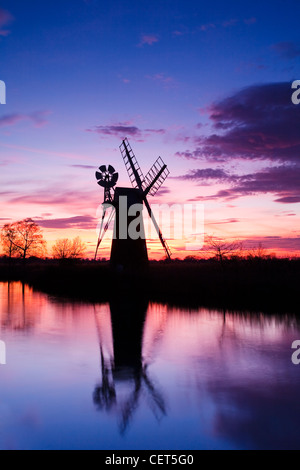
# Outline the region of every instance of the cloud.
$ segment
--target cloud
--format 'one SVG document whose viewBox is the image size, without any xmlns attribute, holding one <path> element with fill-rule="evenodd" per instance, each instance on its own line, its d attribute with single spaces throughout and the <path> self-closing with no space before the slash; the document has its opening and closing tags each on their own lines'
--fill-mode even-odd
<svg viewBox="0 0 300 470">
<path fill-rule="evenodd" d="M 207 196 L 199 196 L 196 200 L 208 200 L 221 198 L 231 200 L 244 196 L 248 196 L 267 193 L 276 195 L 274 201 L 287 204 L 300 202 L 300 165 L 281 165 L 281 166 L 266 168 L 257 172 L 241 175 L 232 175 L 222 170 L 208 168 L 203 170 L 194 170 L 187 174 L 179 177 L 183 179 L 190 179 L 199 180 L 214 179 L 220 182 L 230 183 L 230 186 L 217 192 L 217 193 Z"/>
<path fill-rule="evenodd" d="M 216 28 L 216 24 L 212 23 L 207 23 L 209 24 L 203 24 L 200 26 L 200 30 L 203 31 L 207 31 L 207 30 Z"/>
<path fill-rule="evenodd" d="M 224 219 L 217 222 L 207 222 L 207 225 L 221 225 L 226 224 L 237 223 L 241 221 L 240 219 L 234 218 L 230 218 L 228 219 Z"/>
<path fill-rule="evenodd" d="M 52 209 L 52 206 L 58 205 L 62 207 L 75 208 L 84 208 L 88 204 L 95 205 L 98 198 L 97 193 L 91 190 L 90 192 L 85 191 L 67 190 L 59 185 L 54 185 L 45 189 L 32 191 L 31 194 L 24 194 L 20 193 L 10 198 L 7 202 L 11 204 L 32 204 L 45 206 L 46 210 Z"/>
<path fill-rule="evenodd" d="M 115 136 L 122 139 L 129 135 L 132 138 L 136 138 L 140 140 L 148 134 L 164 134 L 166 130 L 162 129 L 141 129 L 133 125 L 129 122 L 125 122 L 123 123 L 119 123 L 107 125 L 97 125 L 89 129 L 86 129 L 87 132 L 94 132 L 106 136 Z"/>
<path fill-rule="evenodd" d="M 158 74 L 148 75 L 145 78 L 158 82 L 168 87 L 176 85 L 175 79 L 170 76 L 167 76 L 163 73 L 156 73 Z"/>
<path fill-rule="evenodd" d="M 271 48 L 274 51 L 282 58 L 285 59 L 293 59 L 300 56 L 300 44 L 294 42 L 286 41 L 284 42 L 280 42 L 272 45 Z"/>
<path fill-rule="evenodd" d="M 11 149 L 21 150 L 19 151 L 25 152 L 45 155 L 53 157 L 62 157 L 68 159 L 75 160 L 79 160 L 86 159 L 86 155 L 77 154 L 69 152 L 60 152 L 50 151 L 45 149 L 30 147 L 22 146 L 14 144 L 5 144 L 0 142 L 0 146 Z"/>
<path fill-rule="evenodd" d="M 33 122 L 36 127 L 40 127 L 47 123 L 48 122 L 46 118 L 47 115 L 50 114 L 50 111 L 36 111 L 29 114 L 25 114 L 17 113 L 6 115 L 0 117 L 0 127 L 5 127 L 14 125 L 21 121 L 29 121 Z"/>
<path fill-rule="evenodd" d="M 226 28 L 232 26 L 233 26 L 238 23 L 238 20 L 236 19 L 229 19 L 231 20 L 224 21 L 222 24 L 222 26 Z"/>
<path fill-rule="evenodd" d="M 196 148 L 175 154 L 188 159 L 198 159 L 224 162 L 230 159 L 260 160 L 266 160 L 286 162 L 300 162 L 300 134 L 299 130 L 300 114 L 300 108 L 291 103 L 291 82 L 273 83 L 251 86 L 241 90 L 229 97 L 214 103 L 208 109 L 212 127 L 212 133 L 207 136 L 196 137 L 194 141 Z"/>
<path fill-rule="evenodd" d="M 11 33 L 10 32 L 10 31 L 6 29 L 3 29 L 3 27 L 5 27 L 12 22 L 13 18 L 14 19 L 12 15 L 7 11 L 0 8 L 0 36 L 4 37 Z"/>
<path fill-rule="evenodd" d="M 140 47 L 146 44 L 147 45 L 152 45 L 157 42 L 159 41 L 159 39 L 157 35 L 152 34 L 150 35 L 143 35 L 139 44 Z"/>
<path fill-rule="evenodd" d="M 241 176 L 238 178 L 237 182 L 230 191 L 230 196 L 236 196 L 249 195 L 261 193 L 272 193 L 276 195 L 275 202 L 288 203 L 293 203 L 300 202 L 300 187 L 299 183 L 300 179 L 300 166 L 293 165 L 289 166 L 282 166 L 269 168 L 258 172 Z"/>
<path fill-rule="evenodd" d="M 251 18 L 244 19 L 244 23 L 248 25 L 255 24 L 257 21 L 258 20 L 254 17 L 249 17 Z"/>
<path fill-rule="evenodd" d="M 287 250 L 296 250 L 294 251 L 300 250 L 300 235 L 294 237 L 269 236 L 261 237 L 254 237 L 247 239 L 243 239 L 243 245 L 247 248 L 254 248 L 260 245 L 261 243 L 264 248 L 274 250 L 278 249 Z"/>
<path fill-rule="evenodd" d="M 207 168 L 205 169 L 195 169 L 184 175 L 177 177 L 172 177 L 177 179 L 192 180 L 203 180 L 212 179 L 216 180 L 221 181 L 227 180 L 232 178 L 233 177 L 227 174 L 224 170 L 220 169 Z"/>
<path fill-rule="evenodd" d="M 5 115 L 1 117 L 0 118 L 0 127 L 10 126 L 13 125 L 22 120 L 27 119 L 27 116 L 20 114 L 18 114 L 14 113 L 16 114 Z"/>
<path fill-rule="evenodd" d="M 71 166 L 69 167 L 84 169 L 95 169 L 95 166 L 91 165 L 79 164 L 73 164 L 68 166 Z"/>
<path fill-rule="evenodd" d="M 44 228 L 59 229 L 95 229 L 98 221 L 94 217 L 88 216 L 73 216 L 75 217 L 63 218 L 45 219 L 37 221 L 38 225 Z"/>
<path fill-rule="evenodd" d="M 159 129 L 145 129 L 145 132 L 149 133 L 160 134 L 164 134 L 166 133 L 165 129 L 161 129 L 163 128 Z"/>
<path fill-rule="evenodd" d="M 111 135 L 120 137 L 120 136 L 124 137 L 128 135 L 131 136 L 139 136 L 141 135 L 141 131 L 138 127 L 126 124 L 127 123 L 117 123 L 119 124 L 105 125 L 97 125 L 90 129 L 87 129 L 88 132 L 95 132 L 99 134 L 107 135 Z"/>
</svg>

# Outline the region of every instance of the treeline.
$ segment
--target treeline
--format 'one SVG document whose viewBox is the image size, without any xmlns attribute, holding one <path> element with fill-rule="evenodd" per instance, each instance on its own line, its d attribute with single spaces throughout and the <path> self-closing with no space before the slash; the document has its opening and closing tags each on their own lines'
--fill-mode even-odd
<svg viewBox="0 0 300 470">
<path fill-rule="evenodd" d="M 293 312 L 299 314 L 299 293 L 300 259 L 260 258 L 239 258 L 235 257 L 221 262 L 215 258 L 198 260 L 194 259 L 165 261 L 151 261 L 147 269 L 133 269 L 121 270 L 112 268 L 109 262 L 102 262 L 91 260 L 74 260 L 62 263 L 58 260 L 29 258 L 26 263 L 19 259 L 0 259 L 0 281 L 22 281 L 41 291 L 74 299 L 101 302 L 107 302 L 117 296 L 121 298 L 128 296 L 142 296 L 151 301 L 192 308 L 201 306 L 265 312 Z"/>
<path fill-rule="evenodd" d="M 2 228 L 0 232 L 0 240 L 3 255 L 9 258 L 20 258 L 25 259 L 31 257 L 45 258 L 50 255 L 47 252 L 47 245 L 41 229 L 37 223 L 31 219 L 27 218 L 13 223 L 6 223 Z M 198 251 L 196 256 L 187 256 L 184 260 L 188 262 L 196 262 L 202 259 L 207 259 L 212 258 L 218 261 L 222 266 L 227 260 L 238 259 L 271 259 L 276 258 L 276 254 L 268 252 L 261 243 L 251 248 L 245 248 L 240 240 L 225 240 L 227 239 L 207 235 L 205 241 L 204 247 Z M 81 259 L 85 258 L 86 248 L 85 244 L 78 236 L 73 239 L 65 238 L 57 239 L 51 249 L 50 257 L 61 260 L 70 259 Z M 180 261 L 177 259 L 173 256 L 172 261 Z"/>
<path fill-rule="evenodd" d="M 43 236 L 42 231 L 36 222 L 29 218 L 15 222 L 6 224 L 1 228 L 0 238 L 3 254 L 9 258 L 20 258 L 25 259 L 29 257 L 45 257 L 47 253 L 46 242 Z M 86 250 L 86 245 L 81 241 L 80 237 L 76 237 L 72 240 L 65 238 L 56 240 L 56 241 L 52 248 L 52 257 L 58 259 L 78 259 L 83 257 Z"/>
</svg>

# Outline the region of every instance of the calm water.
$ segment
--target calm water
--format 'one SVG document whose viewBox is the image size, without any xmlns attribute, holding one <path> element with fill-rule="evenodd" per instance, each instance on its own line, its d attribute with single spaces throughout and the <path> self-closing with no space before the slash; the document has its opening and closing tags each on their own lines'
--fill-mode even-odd
<svg viewBox="0 0 300 470">
<path fill-rule="evenodd" d="M 0 339 L 6 345 L 6 364 L 0 364 L 0 449 L 227 449 L 300 448 L 299 428 L 300 424 L 300 367 L 291 362 L 293 340 L 300 339 L 300 326 L 293 317 L 255 315 L 208 310 L 188 311 L 157 304 L 129 303 L 124 300 L 107 304 L 93 304 L 65 302 L 34 291 L 19 283 L 0 283 Z"/>
</svg>

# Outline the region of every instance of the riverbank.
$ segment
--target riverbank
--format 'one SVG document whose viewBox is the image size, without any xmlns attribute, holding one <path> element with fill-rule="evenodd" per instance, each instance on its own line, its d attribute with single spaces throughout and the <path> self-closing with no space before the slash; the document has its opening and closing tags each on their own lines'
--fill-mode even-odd
<svg viewBox="0 0 300 470">
<path fill-rule="evenodd" d="M 119 272 L 111 269 L 108 262 L 83 260 L 85 261 L 60 262 L 55 260 L 46 260 L 30 259 L 25 261 L 14 259 L 10 260 L 3 258 L 0 262 L 0 281 L 21 281 L 30 285 L 35 289 L 51 294 L 76 299 L 105 302 L 117 296 L 145 297 L 150 301 L 167 303 L 174 306 L 191 307 L 209 307 L 239 309 L 269 312 L 288 312 L 299 313 L 299 303 L 300 259 L 291 260 L 285 259 L 240 259 L 228 260 L 222 264 L 215 260 L 184 261 L 176 260 L 169 262 L 150 262 L 148 269 Z"/>
</svg>

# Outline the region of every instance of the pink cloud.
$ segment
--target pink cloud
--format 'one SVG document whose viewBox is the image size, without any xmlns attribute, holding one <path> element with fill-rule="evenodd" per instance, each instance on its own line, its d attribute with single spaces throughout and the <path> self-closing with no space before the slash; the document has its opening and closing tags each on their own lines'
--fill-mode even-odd
<svg viewBox="0 0 300 470">
<path fill-rule="evenodd" d="M 16 113 L 0 117 L 0 127 L 5 127 L 14 125 L 21 121 L 32 121 L 36 127 L 40 127 L 47 123 L 47 121 L 46 116 L 51 113 L 49 112 L 51 111 L 35 111 L 34 113 L 28 114 Z"/>
<path fill-rule="evenodd" d="M 166 75 L 162 73 L 158 73 L 150 76 L 146 76 L 146 78 L 156 81 L 159 81 L 165 83 L 170 83 L 174 81 L 175 80 L 171 77 L 167 76 Z"/>
<path fill-rule="evenodd" d="M 83 160 L 81 159 L 87 160 L 87 156 L 73 153 L 49 151 L 48 150 L 31 147 L 22 146 L 13 144 L 6 144 L 0 143 L 0 146 L 4 147 L 23 151 L 31 153 L 46 155 L 53 157 L 61 157 L 73 160 Z"/>
<path fill-rule="evenodd" d="M 50 187 L 44 190 L 38 190 L 34 191 L 30 194 L 20 194 L 11 198 L 8 202 L 12 204 L 29 204 L 46 205 L 49 207 L 53 205 L 66 205 L 74 208 L 76 205 L 81 204 L 85 206 L 88 200 L 92 200 L 97 197 L 97 193 L 95 191 L 88 193 L 88 192 L 68 190 L 60 191 L 55 187 Z"/>
<path fill-rule="evenodd" d="M 157 35 L 143 35 L 139 44 L 139 46 L 143 46 L 144 44 L 151 45 L 159 41 L 159 39 Z"/>
<path fill-rule="evenodd" d="M 223 27 L 228 27 L 233 26 L 239 21 L 236 19 L 231 19 L 227 21 L 224 21 L 222 24 Z"/>
<path fill-rule="evenodd" d="M 215 28 L 217 26 L 213 23 L 209 23 L 207 24 L 203 24 L 200 26 L 200 30 L 203 31 L 207 31 L 207 30 Z"/>
<path fill-rule="evenodd" d="M 244 22 L 245 24 L 250 25 L 256 23 L 257 21 L 255 17 L 250 17 L 252 18 L 245 19 Z"/>
<path fill-rule="evenodd" d="M 1 29 L 8 24 L 13 20 L 13 16 L 7 11 L 0 8 L 0 36 L 4 36 L 3 37 L 7 36 L 10 32 L 10 31 L 6 29 Z"/>
<path fill-rule="evenodd" d="M 61 218 L 45 219 L 37 221 L 40 226 L 44 228 L 59 229 L 95 229 L 97 225 L 97 221 L 94 217 L 88 216 L 73 216 L 75 217 Z"/>
<path fill-rule="evenodd" d="M 177 82 L 175 81 L 173 77 L 165 75 L 164 73 L 158 73 L 153 75 L 148 75 L 144 78 L 150 79 L 148 80 L 156 81 L 156 82 L 161 84 L 166 88 L 173 88 L 177 86 Z"/>
</svg>

